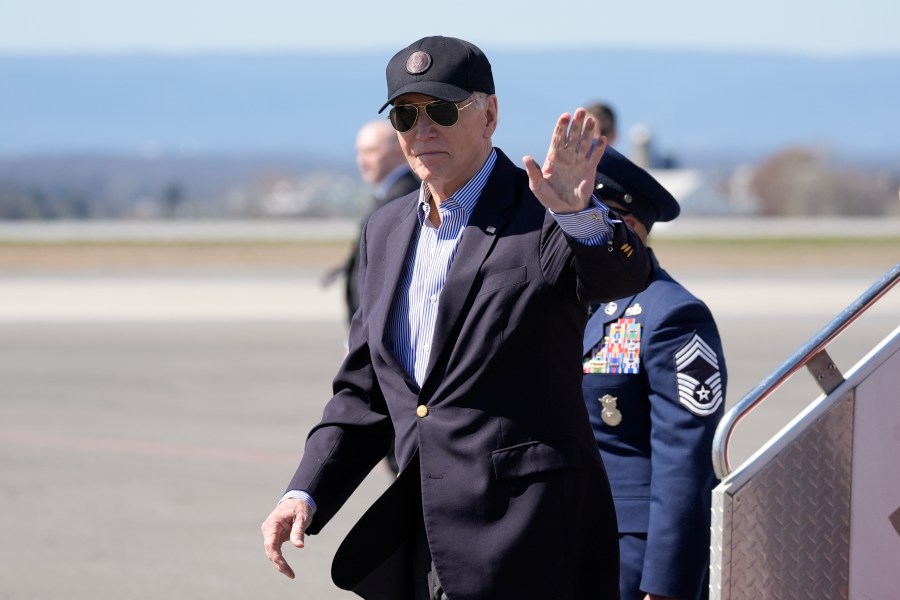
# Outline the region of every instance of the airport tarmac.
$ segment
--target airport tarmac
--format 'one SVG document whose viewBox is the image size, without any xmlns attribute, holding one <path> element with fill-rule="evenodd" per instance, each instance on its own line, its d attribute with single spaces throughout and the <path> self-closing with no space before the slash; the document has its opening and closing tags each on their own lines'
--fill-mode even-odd
<svg viewBox="0 0 900 600">
<path fill-rule="evenodd" d="M 331 556 L 345 533 L 391 478 L 386 468 L 377 468 L 321 535 L 311 537 L 305 550 L 286 549 L 299 578 L 291 581 L 278 574 L 263 555 L 259 526 L 289 481 L 307 433 L 329 396 L 330 380 L 342 357 L 345 328 L 339 288 L 320 287 L 321 268 L 264 271 L 0 272 L 0 543 L 0 600 L 205 598 L 226 599 L 305 597 L 326 600 L 357 597 L 334 588 L 329 576 Z M 673 270 L 676 276 L 711 306 L 721 328 L 729 370 L 728 402 L 731 406 L 884 273 L 880 268 L 838 269 Z M 747 420 L 735 434 L 731 463 L 739 464 L 819 393 L 804 370 Z M 836 340 L 829 351 L 840 369 L 845 371 L 900 324 L 900 293 L 896 289 Z"/>
</svg>

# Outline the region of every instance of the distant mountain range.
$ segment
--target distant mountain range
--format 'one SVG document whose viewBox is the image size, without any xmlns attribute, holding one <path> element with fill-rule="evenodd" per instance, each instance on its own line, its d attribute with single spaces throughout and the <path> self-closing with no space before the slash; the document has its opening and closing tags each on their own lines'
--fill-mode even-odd
<svg viewBox="0 0 900 600">
<path fill-rule="evenodd" d="M 0 158 L 39 154 L 121 154 L 143 156 L 278 155 L 352 170 L 355 131 L 364 121 L 374 118 L 385 97 L 384 68 L 390 53 L 190 55 L 0 55 Z M 655 148 L 686 166 L 704 167 L 753 160 L 792 145 L 820 148 L 837 161 L 897 169 L 900 161 L 900 57 L 831 58 L 754 54 L 586 49 L 581 51 L 490 52 L 500 104 L 500 126 L 494 142 L 518 162 L 526 152 L 542 159 L 557 115 L 594 100 L 607 100 L 617 108 L 624 135 L 618 146 L 628 152 L 627 130 L 637 123 L 646 124 L 653 133 Z"/>
</svg>

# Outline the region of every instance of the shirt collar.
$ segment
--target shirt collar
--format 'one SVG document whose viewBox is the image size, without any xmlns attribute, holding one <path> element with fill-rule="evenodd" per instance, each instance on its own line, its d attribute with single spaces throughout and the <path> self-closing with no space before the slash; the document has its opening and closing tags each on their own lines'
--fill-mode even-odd
<svg viewBox="0 0 900 600">
<path fill-rule="evenodd" d="M 481 169 L 464 185 L 441 203 L 439 210 L 443 213 L 461 209 L 466 213 L 467 218 L 471 215 L 494 167 L 497 158 L 496 149 L 492 149 Z M 426 218 L 431 194 L 427 185 L 423 185 L 420 191 L 418 217 L 421 225 Z"/>
</svg>

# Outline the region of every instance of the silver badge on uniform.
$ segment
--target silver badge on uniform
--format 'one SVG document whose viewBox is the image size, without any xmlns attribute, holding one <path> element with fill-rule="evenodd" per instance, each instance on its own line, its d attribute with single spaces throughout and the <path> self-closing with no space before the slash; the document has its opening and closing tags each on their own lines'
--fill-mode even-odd
<svg viewBox="0 0 900 600">
<path fill-rule="evenodd" d="M 642 314 L 642 309 L 641 304 L 637 303 L 627 308 L 624 314 L 626 317 L 631 316 L 636 316 Z"/>
<path fill-rule="evenodd" d="M 620 424 L 622 420 L 622 415 L 617 406 L 617 398 L 608 394 L 607 394 L 597 400 L 602 404 L 603 408 L 601 413 L 601 417 L 604 423 L 611 426 L 616 426 Z"/>
<path fill-rule="evenodd" d="M 723 392 L 717 354 L 704 340 L 695 333 L 674 355 L 679 398 L 681 404 L 697 415 L 706 416 L 714 413 L 723 401 Z"/>
<path fill-rule="evenodd" d="M 617 311 L 618 307 L 616 302 L 611 302 L 606 305 L 606 306 L 604 310 L 605 314 L 610 315 L 614 314 Z"/>
</svg>

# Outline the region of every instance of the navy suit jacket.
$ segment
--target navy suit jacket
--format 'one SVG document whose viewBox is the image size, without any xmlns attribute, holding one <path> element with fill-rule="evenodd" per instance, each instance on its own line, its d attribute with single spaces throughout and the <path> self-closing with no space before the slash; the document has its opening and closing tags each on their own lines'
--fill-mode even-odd
<svg viewBox="0 0 900 600">
<path fill-rule="evenodd" d="M 455 600 L 515 598 L 617 598 L 618 558 L 615 515 L 610 490 L 581 395 L 581 342 L 589 303 L 640 291 L 647 285 L 652 266 L 640 241 L 624 224 L 617 224 L 611 244 L 590 248 L 569 239 L 528 188 L 527 175 L 498 151 L 498 160 L 463 233 L 440 299 L 430 361 L 421 389 L 393 354 L 388 317 L 419 226 L 415 194 L 390 203 L 370 217 L 360 244 L 360 307 L 351 324 L 348 354 L 333 383 L 334 394 L 308 438 L 304 455 L 289 488 L 309 491 L 318 507 L 308 533 L 316 533 L 327 523 L 370 470 L 385 455 L 395 434 L 397 460 L 403 467 L 396 481 L 352 529 L 335 558 L 331 574 L 338 585 L 368 598 L 409 599 L 409 573 L 381 573 L 407 536 L 416 510 L 424 519 L 432 560 L 447 595 Z"/>
<path fill-rule="evenodd" d="M 705 589 L 709 557 L 711 492 L 716 480 L 711 459 L 712 438 L 723 413 L 727 374 L 719 332 L 708 308 L 657 265 L 653 253 L 654 279 L 645 291 L 597 307 L 587 325 L 583 347 L 585 361 L 596 357 L 598 348 L 607 348 L 601 355 L 608 362 L 618 359 L 618 373 L 585 373 L 583 384 L 584 400 L 590 413 L 591 423 L 612 486 L 620 533 L 647 536 L 644 553 L 622 550 L 623 597 L 643 597 L 646 592 L 685 599 L 700 598 Z M 629 343 L 617 341 L 613 325 L 631 326 L 639 330 L 638 373 L 629 373 L 628 355 L 619 351 Z M 603 416 L 604 398 L 608 414 Z"/>
</svg>

